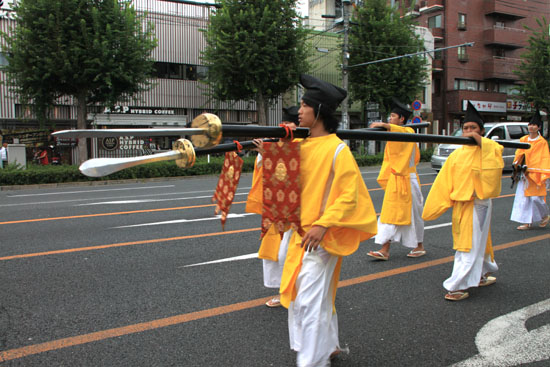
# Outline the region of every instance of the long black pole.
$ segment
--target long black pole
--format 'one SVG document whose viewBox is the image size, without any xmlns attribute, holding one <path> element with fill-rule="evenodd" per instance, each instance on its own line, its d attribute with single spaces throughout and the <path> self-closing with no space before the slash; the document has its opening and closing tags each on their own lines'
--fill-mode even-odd
<svg viewBox="0 0 550 367">
<path fill-rule="evenodd" d="M 415 142 L 434 143 L 468 145 L 475 145 L 477 144 L 474 138 L 423 134 L 402 133 L 382 131 L 358 130 L 337 130 L 335 134 L 342 139 L 353 140 L 367 140 L 390 141 Z M 223 128 L 224 137 L 240 137 L 263 138 L 267 137 L 280 138 L 288 137 L 285 129 L 281 127 L 263 127 L 229 126 L 225 125 Z M 529 149 L 531 144 L 525 143 L 496 140 L 496 142 L 506 147 L 524 149 Z M 309 129 L 305 128 L 297 128 L 293 132 L 294 138 L 306 138 L 309 134 Z"/>
</svg>

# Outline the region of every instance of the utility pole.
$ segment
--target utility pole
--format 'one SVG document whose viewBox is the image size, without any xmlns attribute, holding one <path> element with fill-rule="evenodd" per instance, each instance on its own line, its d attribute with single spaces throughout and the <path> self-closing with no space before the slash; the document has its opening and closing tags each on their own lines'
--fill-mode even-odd
<svg viewBox="0 0 550 367">
<path fill-rule="evenodd" d="M 342 3 L 343 20 L 344 32 L 344 37 L 342 57 L 342 87 L 348 92 L 348 73 L 347 66 L 348 68 L 349 51 L 348 47 L 349 43 L 349 24 L 350 10 L 351 0 L 343 0 Z M 349 121 L 348 104 L 348 97 L 346 97 L 342 103 L 342 129 L 349 129 L 350 127 Z"/>
</svg>

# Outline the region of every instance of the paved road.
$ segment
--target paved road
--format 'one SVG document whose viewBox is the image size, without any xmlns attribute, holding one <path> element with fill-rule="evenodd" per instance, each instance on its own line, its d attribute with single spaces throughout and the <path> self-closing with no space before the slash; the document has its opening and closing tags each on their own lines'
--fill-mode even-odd
<svg viewBox="0 0 550 367">
<path fill-rule="evenodd" d="M 0 366 L 292 366 L 296 357 L 288 348 L 287 314 L 285 309 L 269 309 L 262 305 L 274 291 L 263 288 L 261 262 L 254 257 L 259 245 L 259 216 L 244 214 L 244 204 L 252 177 L 244 174 L 226 228 L 223 232 L 210 201 L 217 177 L 207 177 L 99 186 L 70 186 L 7 191 L 0 191 Z M 418 259 L 406 258 L 406 249 L 395 244 L 388 262 L 374 262 L 365 253 L 377 247 L 372 240 L 364 242 L 356 254 L 345 259 L 336 304 L 339 317 L 341 343 L 351 351 L 334 362 L 334 366 L 550 366 L 550 228 L 519 232 L 509 218 L 513 196 L 506 176 L 501 197 L 494 200 L 492 231 L 499 271 L 496 285 L 471 291 L 471 298 L 454 304 L 444 300 L 442 282 L 452 270 L 450 211 L 436 221 L 427 223 L 425 238 L 428 255 Z M 383 193 L 376 184 L 377 166 L 362 170 L 377 211 L 381 208 Z M 425 197 L 436 174 L 425 163 L 418 169 Z"/>
</svg>

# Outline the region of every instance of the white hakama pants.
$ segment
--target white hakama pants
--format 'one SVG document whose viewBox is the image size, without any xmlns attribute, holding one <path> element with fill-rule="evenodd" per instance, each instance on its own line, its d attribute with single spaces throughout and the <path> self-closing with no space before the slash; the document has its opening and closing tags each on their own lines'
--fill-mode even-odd
<svg viewBox="0 0 550 367">
<path fill-rule="evenodd" d="M 382 245 L 389 241 L 394 242 L 401 242 L 404 247 L 411 248 L 416 248 L 419 243 L 423 242 L 424 232 L 424 222 L 422 218 L 423 204 L 423 198 L 416 173 L 411 173 L 410 176 L 412 199 L 411 216 L 411 225 L 398 225 L 383 223 L 378 218 L 378 233 L 375 237 L 375 243 Z"/>
<path fill-rule="evenodd" d="M 292 235 L 292 230 L 287 230 L 284 234 L 279 246 L 278 261 L 263 259 L 263 272 L 264 286 L 268 288 L 279 288 L 280 286 L 283 269 L 288 247 L 289 241 Z"/>
<path fill-rule="evenodd" d="M 535 222 L 538 222 L 547 217 L 549 213 L 549 209 L 544 199 L 546 198 L 542 196 L 524 196 L 525 185 L 523 179 L 518 182 L 510 220 L 524 224 L 531 224 Z"/>
<path fill-rule="evenodd" d="M 291 349 L 297 352 L 297 367 L 319 367 L 330 366 L 329 355 L 339 348 L 337 315 L 333 307 L 333 284 L 332 280 L 338 257 L 331 255 L 320 247 L 316 250 L 311 252 L 305 252 L 301 269 L 296 281 L 297 293 L 296 299 L 289 305 L 288 314 L 289 336 Z"/>
<path fill-rule="evenodd" d="M 498 271 L 498 266 L 493 260 L 492 262 L 489 254 L 485 254 L 487 240 L 489 232 L 490 226 L 492 207 L 492 202 L 490 199 L 486 200 L 481 200 L 475 199 L 473 217 L 472 247 L 470 252 L 466 252 L 456 251 L 454 261 L 453 270 L 451 276 L 443 282 L 443 287 L 448 291 L 465 290 L 472 287 L 478 287 L 482 276 L 487 273 L 492 273 Z"/>
</svg>

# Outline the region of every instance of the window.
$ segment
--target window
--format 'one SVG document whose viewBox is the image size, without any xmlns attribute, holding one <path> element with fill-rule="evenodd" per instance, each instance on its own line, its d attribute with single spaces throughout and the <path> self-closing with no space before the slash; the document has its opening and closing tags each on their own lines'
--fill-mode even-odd
<svg viewBox="0 0 550 367">
<path fill-rule="evenodd" d="M 474 80 L 455 79 L 454 84 L 454 89 L 457 90 L 464 90 L 479 91 L 477 90 L 485 91 L 485 82 L 481 82 Z"/>
<path fill-rule="evenodd" d="M 493 53 L 494 56 L 497 57 L 503 58 L 506 57 L 506 54 L 504 49 L 502 48 L 494 48 Z"/>
<path fill-rule="evenodd" d="M 428 19 L 428 28 L 441 28 L 442 24 L 441 19 L 442 21 L 442 17 L 441 15 L 437 15 L 429 18 Z"/>
<path fill-rule="evenodd" d="M 509 95 L 517 95 L 519 94 L 519 90 L 517 85 L 513 84 L 503 83 L 499 83 L 498 88 L 498 92 L 503 93 L 505 93 Z"/>
<path fill-rule="evenodd" d="M 521 127 L 522 126 L 515 125 L 512 125 L 508 126 L 508 132 L 510 136 L 511 139 L 518 139 L 525 135 Z"/>
<path fill-rule="evenodd" d="M 442 53 L 442 51 L 437 51 L 433 53 L 433 59 L 436 60 L 441 60 L 443 58 Z"/>
<path fill-rule="evenodd" d="M 1 53 L 0 51 L 0 67 L 2 66 L 6 66 L 8 65 L 8 61 L 5 53 Z"/>
<path fill-rule="evenodd" d="M 466 50 L 466 46 L 462 46 L 457 48 L 458 52 L 458 60 L 461 61 L 468 61 L 468 56 Z"/>
<path fill-rule="evenodd" d="M 441 79 L 437 78 L 434 78 L 432 84 L 432 93 L 434 96 L 438 96 L 440 95 L 441 85 Z"/>
<path fill-rule="evenodd" d="M 168 78 L 173 79 L 183 79 L 183 71 L 182 66 L 183 65 L 170 63 L 169 65 L 168 63 Z"/>
<path fill-rule="evenodd" d="M 457 28 L 460 30 L 466 30 L 466 14 L 460 13 L 458 15 L 458 24 Z"/>
<path fill-rule="evenodd" d="M 188 80 L 197 80 L 197 74 L 196 67 L 193 65 L 186 65 L 184 66 L 185 70 L 185 79 Z"/>
<path fill-rule="evenodd" d="M 174 63 L 160 62 L 155 62 L 154 67 L 155 71 L 155 75 L 157 78 L 166 79 L 190 80 L 194 80 L 205 79 L 207 71 L 207 67 L 197 65 L 185 64 Z"/>
<path fill-rule="evenodd" d="M 335 0 L 334 5 L 335 8 L 334 13 L 336 17 L 337 18 L 342 16 L 343 18 L 343 13 L 342 0 Z"/>
<path fill-rule="evenodd" d="M 505 130 L 503 126 L 499 126 L 501 127 L 497 127 L 494 129 L 488 134 L 487 138 L 491 138 L 494 136 L 498 137 L 498 139 L 505 139 Z"/>
<path fill-rule="evenodd" d="M 209 69 L 205 66 L 199 66 L 201 65 L 197 66 L 197 78 L 198 80 L 202 80 L 206 79 L 208 70 Z"/>
</svg>

